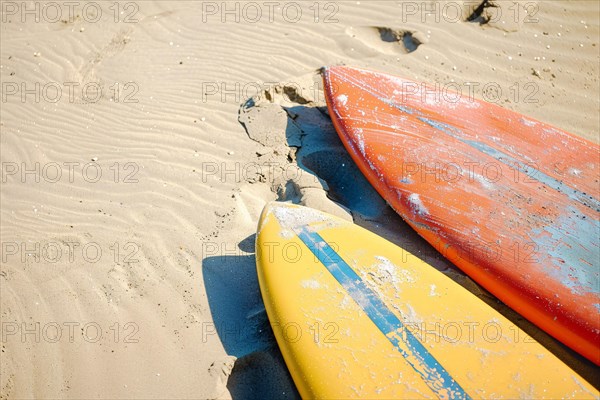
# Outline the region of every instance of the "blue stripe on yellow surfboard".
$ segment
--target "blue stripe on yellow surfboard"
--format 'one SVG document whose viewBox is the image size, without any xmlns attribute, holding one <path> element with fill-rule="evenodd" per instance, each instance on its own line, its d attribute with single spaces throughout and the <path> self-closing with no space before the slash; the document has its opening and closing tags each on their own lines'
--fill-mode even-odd
<svg viewBox="0 0 600 400">
<path fill-rule="evenodd" d="M 468 395 L 435 358 L 428 351 L 423 345 L 386 306 L 376 293 L 370 289 L 356 273 L 318 233 L 303 228 L 296 234 L 327 269 L 336 280 L 343 286 L 353 299 L 363 310 L 371 320 L 401 354 L 414 370 L 419 374 L 430 389 L 440 398 L 461 399 L 471 399 Z"/>
</svg>

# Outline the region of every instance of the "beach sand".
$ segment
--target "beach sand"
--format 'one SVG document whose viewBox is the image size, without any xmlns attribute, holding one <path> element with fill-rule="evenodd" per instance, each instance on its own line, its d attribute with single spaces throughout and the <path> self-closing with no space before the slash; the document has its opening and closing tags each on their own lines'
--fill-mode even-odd
<svg viewBox="0 0 600 400">
<path fill-rule="evenodd" d="M 349 219 L 395 242 L 452 277 L 513 320 L 589 380 L 598 380 L 598 369 L 523 320 L 453 267 L 401 220 L 369 186 L 346 154 L 327 116 L 318 68 L 342 64 L 388 72 L 487 100 L 599 142 L 599 2 L 591 1 L 498 2 L 468 23 L 472 3 L 459 1 L 424 2 L 283 2 L 277 7 L 265 3 L 177 2 L 106 2 L 52 9 L 45 3 L 2 2 L 0 38 L 0 76 L 2 83 L 0 134 L 2 163 L 0 305 L 2 327 L 0 393 L 2 399 L 47 398 L 91 398 L 116 399 L 293 398 L 297 395 L 271 333 L 258 288 L 254 258 L 254 232 L 264 203 L 277 199 L 306 205 Z"/>
</svg>

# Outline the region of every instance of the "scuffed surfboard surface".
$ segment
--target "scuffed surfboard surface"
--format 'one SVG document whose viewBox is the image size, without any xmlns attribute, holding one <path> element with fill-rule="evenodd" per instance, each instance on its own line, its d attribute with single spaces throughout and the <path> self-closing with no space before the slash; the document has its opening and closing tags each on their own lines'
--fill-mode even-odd
<svg viewBox="0 0 600 400">
<path fill-rule="evenodd" d="M 443 274 L 403 249 L 352 223 L 309 208 L 283 203 L 266 204 L 259 222 L 256 243 L 257 273 L 264 303 L 275 336 L 296 385 L 303 398 L 341 399 L 352 398 L 376 398 L 517 399 L 598 398 L 598 392 L 546 349 L 488 305 Z"/>
<path fill-rule="evenodd" d="M 600 255 L 599 240 L 600 190 L 599 149 L 598 145 L 559 129 L 489 103 L 389 75 L 346 67 L 330 67 L 323 71 L 326 96 L 330 114 L 339 136 L 364 175 L 393 208 L 421 235 L 457 266 L 504 302 L 546 331 L 600 366 Z"/>
</svg>

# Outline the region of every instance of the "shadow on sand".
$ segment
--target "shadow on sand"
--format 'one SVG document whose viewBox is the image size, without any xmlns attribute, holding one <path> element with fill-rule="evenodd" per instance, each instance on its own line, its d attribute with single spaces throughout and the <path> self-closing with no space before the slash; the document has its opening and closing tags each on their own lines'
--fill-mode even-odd
<svg viewBox="0 0 600 400">
<path fill-rule="evenodd" d="M 257 279 L 255 255 L 243 255 L 223 255 L 208 257 L 203 260 L 203 277 L 216 332 L 228 354 L 237 357 L 234 367 L 227 383 L 227 387 L 234 399 L 300 399 L 278 348 L 267 317 L 262 300 Z M 255 235 L 251 235 L 238 245 L 244 253 L 253 252 Z"/>
</svg>

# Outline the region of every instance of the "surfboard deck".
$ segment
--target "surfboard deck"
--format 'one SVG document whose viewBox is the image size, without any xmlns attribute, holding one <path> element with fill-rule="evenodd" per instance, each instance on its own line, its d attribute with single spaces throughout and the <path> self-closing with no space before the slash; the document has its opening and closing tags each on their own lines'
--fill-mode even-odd
<svg viewBox="0 0 600 400">
<path fill-rule="evenodd" d="M 390 75 L 346 67 L 330 67 L 323 71 L 326 98 L 331 118 L 342 141 L 361 171 L 387 202 L 424 238 L 459 268 L 512 308 L 550 334 L 600 366 L 600 250 L 599 246 L 600 224 L 600 151 L 598 145 L 559 129 L 492 104 Z"/>
<path fill-rule="evenodd" d="M 258 225 L 256 244 L 257 273 L 264 303 L 275 336 L 298 390 L 304 398 L 598 398 L 598 392 L 551 353 L 492 308 L 443 274 L 401 248 L 352 223 L 309 208 L 283 203 L 270 203 L 265 206 Z"/>
</svg>

